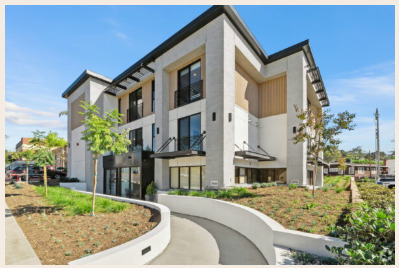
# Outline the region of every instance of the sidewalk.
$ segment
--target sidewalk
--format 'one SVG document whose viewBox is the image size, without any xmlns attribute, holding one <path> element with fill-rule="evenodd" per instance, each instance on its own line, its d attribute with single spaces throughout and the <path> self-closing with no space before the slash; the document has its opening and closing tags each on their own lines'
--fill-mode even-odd
<svg viewBox="0 0 399 268">
<path fill-rule="evenodd" d="M 41 263 L 21 229 L 5 203 L 5 230 L 6 234 L 5 241 L 5 265 L 41 265 Z"/>
</svg>

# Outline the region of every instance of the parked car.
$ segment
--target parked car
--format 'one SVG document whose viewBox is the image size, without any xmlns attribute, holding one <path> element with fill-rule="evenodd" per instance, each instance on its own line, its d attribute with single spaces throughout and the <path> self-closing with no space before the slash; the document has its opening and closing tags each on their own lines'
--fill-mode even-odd
<svg viewBox="0 0 399 268">
<path fill-rule="evenodd" d="M 15 180 L 19 177 L 20 179 L 25 180 L 26 174 L 25 176 L 26 170 L 26 165 L 21 165 L 23 166 L 17 166 L 12 169 L 8 171 L 8 177 Z M 34 166 L 35 165 L 29 165 L 28 170 L 29 179 L 34 178 L 40 178 L 42 177 L 42 173 L 39 168 Z"/>
<path fill-rule="evenodd" d="M 53 179 L 60 179 L 62 177 L 66 177 L 66 172 L 65 168 L 60 167 L 55 170 L 53 169 L 54 170 L 49 170 L 47 171 L 48 177 L 52 178 Z"/>
<path fill-rule="evenodd" d="M 395 187 L 395 176 L 382 176 L 378 179 L 377 184 L 385 186 L 389 188 L 391 188 Z"/>
</svg>

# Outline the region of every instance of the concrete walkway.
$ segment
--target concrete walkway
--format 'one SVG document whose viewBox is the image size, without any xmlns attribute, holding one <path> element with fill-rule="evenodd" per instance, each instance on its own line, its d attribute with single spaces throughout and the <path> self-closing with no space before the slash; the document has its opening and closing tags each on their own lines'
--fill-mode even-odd
<svg viewBox="0 0 399 268">
<path fill-rule="evenodd" d="M 174 265 L 178 264 L 193 265 L 219 264 L 226 265 L 264 265 L 268 263 L 257 248 L 247 238 L 235 231 L 223 225 L 207 219 L 175 213 L 172 213 L 171 220 L 172 230 L 171 242 L 163 253 L 148 264 L 167 265 Z M 198 239 L 197 232 L 201 232 L 202 239 Z"/>
<path fill-rule="evenodd" d="M 6 234 L 5 241 L 5 265 L 41 265 L 41 263 L 27 239 L 6 204 L 5 205 L 5 230 Z"/>
</svg>

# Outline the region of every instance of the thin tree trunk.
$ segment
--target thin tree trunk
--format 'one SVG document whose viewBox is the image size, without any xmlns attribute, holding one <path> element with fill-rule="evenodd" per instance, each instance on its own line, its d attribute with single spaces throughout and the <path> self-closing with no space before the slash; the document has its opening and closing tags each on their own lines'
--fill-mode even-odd
<svg viewBox="0 0 399 268">
<path fill-rule="evenodd" d="M 317 156 L 314 164 L 313 180 L 313 184 L 312 182 L 313 186 L 313 197 L 315 197 L 315 184 L 317 176 L 317 168 L 318 158 Z"/>
<path fill-rule="evenodd" d="M 93 184 L 92 201 L 92 209 L 90 215 L 90 216 L 94 216 L 95 204 L 95 195 L 97 180 L 97 164 L 98 154 L 96 154 L 93 159 L 94 161 L 94 169 Z"/>
<path fill-rule="evenodd" d="M 44 177 L 43 175 L 44 179 L 45 193 L 46 198 L 47 196 L 47 168 L 45 164 L 44 169 Z"/>
<path fill-rule="evenodd" d="M 25 183 L 28 184 L 28 177 L 29 179 L 28 175 L 29 177 L 28 173 L 29 175 L 28 170 L 28 166 L 27 164 L 26 172 Z"/>
</svg>

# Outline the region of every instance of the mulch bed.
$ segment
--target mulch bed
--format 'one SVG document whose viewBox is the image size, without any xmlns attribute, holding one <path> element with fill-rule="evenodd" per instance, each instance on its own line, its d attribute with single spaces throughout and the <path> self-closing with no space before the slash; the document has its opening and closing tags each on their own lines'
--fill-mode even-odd
<svg viewBox="0 0 399 268">
<path fill-rule="evenodd" d="M 247 206 L 257 210 L 274 219 L 288 229 L 326 235 L 330 233 L 329 228 L 330 224 L 337 225 L 341 224 L 346 214 L 350 212 L 350 191 L 343 191 L 339 193 L 331 189 L 327 191 L 317 190 L 314 198 L 310 189 L 306 191 L 304 188 L 291 189 L 287 186 L 276 186 L 272 187 L 253 189 L 247 189 L 258 196 L 231 200 L 224 200 Z"/>
<path fill-rule="evenodd" d="M 57 209 L 53 206 L 48 206 L 44 197 L 34 191 L 34 186 L 22 184 L 23 189 L 15 189 L 13 185 L 5 185 L 6 202 L 18 223 L 43 265 L 64 265 L 73 260 L 111 248 L 129 241 L 138 237 L 152 230 L 157 224 L 155 219 L 157 217 L 156 212 L 142 206 L 131 204 L 123 212 L 117 213 L 96 214 L 93 218 L 88 215 L 72 216 L 68 216 L 61 210 Z"/>
</svg>

